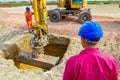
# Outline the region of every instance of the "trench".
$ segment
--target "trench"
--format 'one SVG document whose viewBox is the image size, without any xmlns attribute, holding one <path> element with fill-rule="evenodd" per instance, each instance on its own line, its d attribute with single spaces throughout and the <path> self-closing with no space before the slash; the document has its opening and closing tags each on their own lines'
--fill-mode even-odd
<svg viewBox="0 0 120 80">
<path fill-rule="evenodd" d="M 27 50 L 26 52 L 30 53 L 31 51 L 31 49 L 29 45 L 29 42 L 26 42 L 27 37 L 24 38 L 22 43 L 18 44 L 20 45 L 18 48 L 18 52 L 15 52 L 18 54 L 14 57 L 16 58 L 13 58 L 14 61 L 16 66 L 20 69 L 25 70 L 30 70 L 34 69 L 44 71 L 44 72 L 49 70 L 58 65 L 59 65 L 59 63 L 64 56 L 65 53 L 69 44 L 70 39 L 68 38 L 62 37 L 58 37 L 51 35 L 50 35 L 48 40 L 49 42 L 49 44 L 48 45 L 44 47 L 44 54 L 40 54 L 38 59 L 36 60 L 26 59 L 22 59 L 24 58 L 21 59 L 26 61 L 24 62 L 25 61 L 21 62 L 16 59 L 18 55 L 19 54 L 23 51 L 25 51 L 26 48 Z M 20 47 L 23 47 L 24 49 L 24 50 L 21 49 L 20 51 Z"/>
<path fill-rule="evenodd" d="M 41 59 L 41 62 L 45 62 L 46 63 L 50 62 L 50 66 L 51 64 L 52 66 L 53 67 L 49 66 L 49 64 L 46 64 L 45 67 L 41 66 L 41 67 L 31 65 L 17 62 L 18 61 L 14 60 L 16 64 L 16 65 L 19 69 L 28 70 L 35 69 L 40 70 L 45 72 L 49 70 L 58 65 L 59 65 L 60 61 L 63 59 L 68 47 L 70 44 L 70 38 L 64 37 L 59 36 L 49 35 L 49 40 L 48 38 L 49 44 L 43 49 L 45 49 L 44 52 L 44 54 L 40 56 L 43 58 L 46 57 L 46 59 Z M 119 56 L 118 56 L 120 48 L 120 43 L 118 42 L 103 42 L 101 41 L 99 45 L 98 43 L 98 48 L 99 46 L 100 50 L 106 53 L 110 53 L 112 55 L 117 59 L 119 64 L 120 64 Z M 21 46 L 25 49 L 18 50 L 18 52 L 16 53 L 18 53 L 23 50 L 26 50 L 26 48 L 28 52 L 31 51 L 30 48 L 29 43 L 28 41 L 25 43 L 26 40 L 29 40 L 30 39 L 25 37 L 22 43 L 18 44 L 20 45 L 20 47 L 18 47 L 18 49 L 22 47 Z M 77 47 L 76 49 L 75 47 L 75 51 L 74 48 L 72 48 L 75 53 L 77 52 Z M 82 48 L 80 47 L 79 49 L 78 47 L 78 51 Z M 73 44 L 75 44 L 74 42 L 73 40 Z M 78 44 L 77 42 L 76 45 Z M 47 65 L 47 69 L 46 67 Z"/>
</svg>

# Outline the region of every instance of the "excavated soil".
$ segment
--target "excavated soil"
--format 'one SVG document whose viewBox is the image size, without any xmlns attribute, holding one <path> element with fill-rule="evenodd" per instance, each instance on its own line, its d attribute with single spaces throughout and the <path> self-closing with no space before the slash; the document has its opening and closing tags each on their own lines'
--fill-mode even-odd
<svg viewBox="0 0 120 80">
<path fill-rule="evenodd" d="M 1 63 L 0 69 L 1 73 L 0 74 L 0 80 L 40 80 L 38 79 L 45 80 L 62 80 L 62 75 L 63 73 L 66 60 L 72 55 L 78 54 L 83 48 L 82 48 L 79 37 L 78 38 L 77 33 L 81 24 L 78 23 L 77 19 L 78 18 L 73 16 L 65 18 L 65 19 L 58 23 L 50 22 L 48 18 L 48 24 L 49 34 L 52 34 L 52 37 L 56 37 L 57 39 L 61 41 L 64 40 L 61 38 L 68 38 L 70 41 L 68 45 L 67 49 L 62 59 L 59 64 L 59 65 L 56 66 L 49 71 L 45 72 L 43 72 L 36 70 L 19 70 L 14 64 L 13 60 L 11 60 L 18 52 L 18 47 L 20 51 L 21 50 L 24 49 L 29 50 L 24 43 L 25 42 L 29 41 L 29 39 L 26 27 L 25 19 L 23 14 L 24 12 L 24 10 L 21 11 L 20 9 L 22 9 L 20 7 L 16 8 L 0 8 L 0 50 L 0 65 Z M 120 64 L 120 12 L 120 8 L 118 8 L 118 5 L 88 5 L 89 8 L 90 6 L 93 16 L 93 20 L 94 20 L 100 23 L 103 29 L 104 33 L 104 37 L 100 42 L 98 46 L 103 52 L 109 53 L 113 55 L 117 59 L 119 64 Z M 26 34 L 28 39 L 21 42 L 21 39 L 25 39 L 23 38 L 26 37 Z M 22 7 L 23 10 L 25 8 L 23 7 Z M 54 7 L 53 5 L 52 9 Z M 15 11 L 16 9 L 16 13 Z"/>
</svg>

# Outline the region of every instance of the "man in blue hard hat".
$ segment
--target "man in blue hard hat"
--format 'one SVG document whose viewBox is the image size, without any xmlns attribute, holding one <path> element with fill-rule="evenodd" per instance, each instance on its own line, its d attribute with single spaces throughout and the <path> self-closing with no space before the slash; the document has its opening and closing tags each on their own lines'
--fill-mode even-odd
<svg viewBox="0 0 120 80">
<path fill-rule="evenodd" d="M 32 17 L 33 13 L 31 12 L 29 7 L 24 8 L 26 9 L 25 14 L 24 12 L 25 16 L 25 17 L 27 25 L 28 30 L 31 30 L 32 28 Z"/>
<path fill-rule="evenodd" d="M 101 37 L 102 39 L 103 35 L 103 32 L 101 27 L 100 24 L 94 21 L 86 21 L 80 28 L 79 32 L 78 33 L 79 36 L 81 36 L 81 42 L 84 49 L 77 55 L 73 56 L 69 58 L 66 64 L 65 70 L 64 71 L 63 80 L 118 80 L 118 64 L 115 58 L 112 56 L 108 54 L 106 54 L 102 52 L 98 49 L 97 44 Z"/>
</svg>

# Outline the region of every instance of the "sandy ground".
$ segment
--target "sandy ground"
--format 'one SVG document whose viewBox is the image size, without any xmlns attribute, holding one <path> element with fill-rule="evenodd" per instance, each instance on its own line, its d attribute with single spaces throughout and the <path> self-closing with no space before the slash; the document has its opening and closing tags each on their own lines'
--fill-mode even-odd
<svg viewBox="0 0 120 80">
<path fill-rule="evenodd" d="M 104 31 L 110 32 L 113 31 L 119 31 L 120 29 L 119 24 L 120 26 L 120 7 L 119 9 L 117 4 L 115 5 L 89 5 L 86 7 L 91 8 L 91 13 L 93 16 L 93 20 L 98 21 L 102 26 Z M 25 9 L 24 5 L 23 7 L 19 7 L 5 8 L 0 8 L 0 24 L 2 24 L 6 26 L 10 26 L 23 29 L 26 29 L 26 24 L 24 16 L 24 9 L 25 11 L 24 7 Z M 48 24 L 49 32 L 53 32 L 63 34 L 71 35 L 75 35 L 78 30 L 80 26 L 80 24 L 78 22 L 77 17 L 75 17 L 71 16 L 73 17 L 68 17 L 60 22 L 56 23 L 50 22 L 48 18 Z M 47 6 L 48 10 L 56 8 L 58 6 L 53 5 L 51 6 Z M 69 25 L 69 30 L 68 28 Z"/>
<path fill-rule="evenodd" d="M 106 32 L 110 34 L 107 34 L 107 37 L 110 37 L 111 36 L 111 32 L 114 32 L 115 34 L 116 35 L 112 34 L 112 36 L 118 37 L 119 36 L 120 24 L 120 9 L 117 4 L 115 5 L 88 5 L 87 8 L 91 8 L 92 20 L 96 21 L 100 23 L 102 27 L 104 32 L 106 33 Z M 7 26 L 11 26 L 12 27 L 21 29 L 26 30 L 26 24 L 24 14 L 25 6 L 21 7 L 17 7 L 7 8 L 0 8 L 0 24 L 1 24 L 7 27 Z M 77 36 L 77 33 L 81 24 L 78 23 L 78 21 L 77 17 L 71 16 L 72 17 L 68 17 L 62 20 L 60 21 L 62 22 L 53 23 L 55 22 L 50 22 L 48 18 L 48 25 L 49 33 L 55 33 L 65 35 L 73 36 Z M 51 6 L 47 6 L 47 8 L 48 10 L 56 8 L 58 6 L 52 5 Z"/>
</svg>

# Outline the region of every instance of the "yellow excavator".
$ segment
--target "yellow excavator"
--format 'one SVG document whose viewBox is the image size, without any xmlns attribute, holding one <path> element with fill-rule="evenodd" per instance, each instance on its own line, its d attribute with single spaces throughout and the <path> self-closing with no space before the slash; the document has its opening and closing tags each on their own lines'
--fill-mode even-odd
<svg viewBox="0 0 120 80">
<path fill-rule="evenodd" d="M 47 13 L 46 4 L 46 0 L 33 0 L 32 2 L 31 0 L 33 11 L 34 9 L 34 19 L 36 23 L 32 26 L 34 31 L 30 33 L 34 35 L 33 36 L 30 41 L 30 45 L 32 49 L 32 52 L 28 52 L 22 51 L 16 58 L 17 62 L 22 63 L 25 65 L 28 65 L 26 64 L 30 65 L 43 68 L 45 69 L 49 69 L 53 67 L 54 65 L 47 63 L 37 60 L 38 55 L 42 53 L 44 53 L 44 48 L 48 43 L 47 39 L 48 40 L 47 36 L 48 34 L 47 19 Z"/>
<path fill-rule="evenodd" d="M 73 15 L 76 16 L 74 15 L 78 16 L 78 20 L 80 24 L 81 22 L 81 24 L 85 22 L 86 21 L 88 21 L 92 19 L 91 12 L 90 14 L 90 9 L 85 8 L 87 4 L 87 0 L 58 0 L 58 7 L 60 7 L 60 8 L 52 10 L 51 9 L 48 13 L 50 21 L 54 22 L 58 22 L 62 20 L 60 19 L 67 17 L 65 16 L 69 16 Z"/>
</svg>

